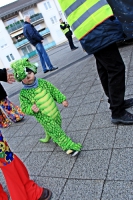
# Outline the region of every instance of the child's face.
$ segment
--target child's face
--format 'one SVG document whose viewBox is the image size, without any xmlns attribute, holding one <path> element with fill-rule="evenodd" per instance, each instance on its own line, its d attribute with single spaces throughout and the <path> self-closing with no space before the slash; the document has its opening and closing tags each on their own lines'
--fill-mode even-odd
<svg viewBox="0 0 133 200">
<path fill-rule="evenodd" d="M 35 79 L 35 76 L 33 72 L 29 71 L 25 79 L 22 80 L 23 83 L 27 85 L 29 85 L 33 83 Z"/>
</svg>

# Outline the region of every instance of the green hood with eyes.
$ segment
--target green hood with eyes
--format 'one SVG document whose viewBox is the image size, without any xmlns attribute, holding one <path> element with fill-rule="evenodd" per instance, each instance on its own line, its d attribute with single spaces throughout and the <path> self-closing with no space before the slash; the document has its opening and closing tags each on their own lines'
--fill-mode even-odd
<svg viewBox="0 0 133 200">
<path fill-rule="evenodd" d="M 38 73 L 37 72 L 38 63 L 30 63 L 28 59 L 26 58 L 18 60 L 17 60 L 11 64 L 11 68 L 13 69 L 14 76 L 17 81 L 20 82 L 24 79 L 26 78 L 28 69 L 32 71 L 33 71 L 34 74 Z"/>
</svg>

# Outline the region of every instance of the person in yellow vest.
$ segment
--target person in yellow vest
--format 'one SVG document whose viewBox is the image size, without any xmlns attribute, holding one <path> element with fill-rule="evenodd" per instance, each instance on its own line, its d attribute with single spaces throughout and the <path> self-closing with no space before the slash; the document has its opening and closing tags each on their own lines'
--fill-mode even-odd
<svg viewBox="0 0 133 200">
<path fill-rule="evenodd" d="M 76 50 L 78 47 L 75 46 L 73 42 L 72 35 L 73 34 L 71 30 L 70 31 L 70 27 L 69 24 L 68 24 L 62 21 L 64 20 L 60 19 L 59 22 L 60 20 L 60 27 L 62 31 L 65 35 L 68 40 L 69 44 L 70 47 L 72 51 Z"/>
<path fill-rule="evenodd" d="M 123 31 L 122 26 L 118 19 L 114 15 L 110 6 L 106 0 L 86 0 L 78 1 L 58 0 L 59 3 L 75 35 L 80 42 L 83 48 L 89 55 L 93 54 L 96 60 L 97 69 L 104 91 L 108 98 L 108 103 L 110 104 L 110 108 L 112 113 L 112 120 L 111 118 L 112 123 L 116 124 L 120 123 L 125 124 L 133 124 L 133 115 L 125 110 L 133 105 L 133 98 L 124 100 L 125 90 L 125 66 L 121 56 L 118 49 L 116 42 L 124 40 L 125 36 Z"/>
</svg>

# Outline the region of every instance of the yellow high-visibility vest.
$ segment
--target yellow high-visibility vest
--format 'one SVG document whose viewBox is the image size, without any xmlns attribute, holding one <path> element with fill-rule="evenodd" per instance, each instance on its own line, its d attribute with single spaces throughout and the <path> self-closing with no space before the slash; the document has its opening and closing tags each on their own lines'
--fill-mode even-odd
<svg viewBox="0 0 133 200">
<path fill-rule="evenodd" d="M 67 28 L 63 29 L 65 30 L 61 29 L 64 34 L 67 34 L 65 33 L 69 32 L 69 28 Z M 63 23 L 61 23 L 61 26 L 65 26 L 65 24 Z"/>
<path fill-rule="evenodd" d="M 81 39 L 92 30 L 101 23 L 107 19 L 111 16 L 113 16 L 113 14 L 112 10 L 110 6 L 107 2 L 106 0 L 58 0 L 59 3 L 65 15 L 70 26 L 71 26 L 74 33 L 77 38 L 78 39 L 80 40 Z"/>
</svg>

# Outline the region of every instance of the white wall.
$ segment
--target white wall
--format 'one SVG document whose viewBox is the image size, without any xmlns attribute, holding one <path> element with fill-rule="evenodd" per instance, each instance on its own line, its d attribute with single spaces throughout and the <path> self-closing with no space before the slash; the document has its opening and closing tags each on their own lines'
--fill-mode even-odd
<svg viewBox="0 0 133 200">
<path fill-rule="evenodd" d="M 54 2 L 53 0 L 46 0 L 47 1 L 43 1 L 37 4 L 38 9 L 39 9 L 43 16 L 47 27 L 49 28 L 51 35 L 53 39 L 57 45 L 65 41 L 67 41 L 66 37 L 65 37 L 60 28 L 60 24 L 59 19 L 61 18 L 60 13 L 57 8 L 57 6 Z M 48 2 L 48 1 L 50 2 L 51 8 L 47 10 L 45 9 L 44 2 Z M 57 22 L 54 24 L 53 25 L 50 19 L 51 17 L 55 16 L 56 16 Z"/>
<path fill-rule="evenodd" d="M 15 60 L 16 60 L 21 58 L 14 44 L 13 43 L 12 39 L 11 39 L 9 34 L 5 28 L 5 27 L 1 19 L 0 20 L 0 59 L 3 64 L 5 68 L 10 68 L 10 66 L 11 62 L 9 62 L 6 56 L 12 54 L 14 56 Z M 1 49 L 1 44 L 8 44 L 2 48 Z M 0 65 L 0 68 L 4 67 Z"/>
</svg>

